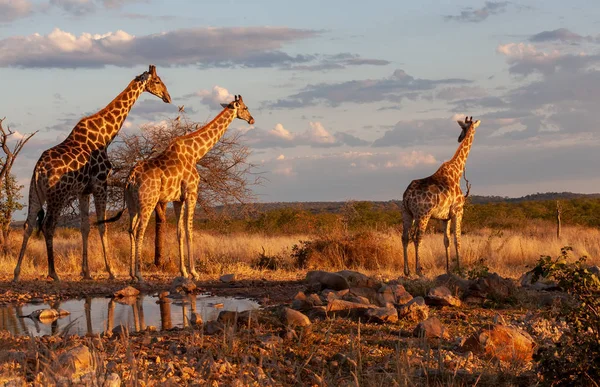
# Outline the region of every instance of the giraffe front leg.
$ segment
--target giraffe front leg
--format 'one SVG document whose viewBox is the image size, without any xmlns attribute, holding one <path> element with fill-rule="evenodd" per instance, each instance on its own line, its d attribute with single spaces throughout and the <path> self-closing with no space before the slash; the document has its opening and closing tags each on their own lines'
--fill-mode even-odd
<svg viewBox="0 0 600 387">
<path fill-rule="evenodd" d="M 450 230 L 451 224 L 450 220 L 444 220 L 444 242 L 446 258 L 446 272 L 450 274 L 449 263 L 449 257 L 450 235 Z"/>
<path fill-rule="evenodd" d="M 183 202 L 177 201 L 173 202 L 175 215 L 177 224 L 177 233 L 179 252 L 179 259 L 180 273 L 183 278 L 188 277 L 188 273 L 184 263 L 184 222 L 182 210 Z"/>
<path fill-rule="evenodd" d="M 185 208 L 186 226 L 186 238 L 188 261 L 188 265 L 190 276 L 193 280 L 198 280 L 199 276 L 195 269 L 195 261 L 193 253 L 194 252 L 193 235 L 193 222 L 194 212 L 196 204 L 197 198 L 197 193 L 192 192 L 187 195 Z"/>
<path fill-rule="evenodd" d="M 28 210 L 28 216 L 24 226 L 22 245 L 20 250 L 17 264 L 14 270 L 14 275 L 13 282 L 18 282 L 20 279 L 20 274 L 22 262 L 27 248 L 28 241 L 35 227 L 37 216 L 38 218 L 38 213 L 41 209 L 41 206 L 33 206 L 30 202 L 30 206 Z"/>
<path fill-rule="evenodd" d="M 415 237 L 415 242 L 416 268 L 416 273 L 419 277 L 423 275 L 422 268 L 420 264 L 419 248 L 422 240 L 422 238 L 425 233 L 430 216 L 426 216 L 417 220 L 417 227 Z"/>
<path fill-rule="evenodd" d="M 90 229 L 89 218 L 89 194 L 83 194 L 78 196 L 79 206 L 81 227 L 82 245 L 82 267 L 80 275 L 83 277 L 81 278 L 88 280 L 92 279 L 90 272 L 88 258 L 88 241 Z"/>
<path fill-rule="evenodd" d="M 142 282 L 144 281 L 141 271 L 141 258 L 144 235 L 152 212 L 155 206 L 149 206 L 146 208 L 142 207 L 140 213 L 139 219 L 137 223 L 137 228 L 135 238 L 135 262 L 134 264 L 135 280 Z"/>
<path fill-rule="evenodd" d="M 56 208 L 49 206 L 47 215 L 44 223 L 42 229 L 45 238 L 45 242 L 47 251 L 48 261 L 48 277 L 52 279 L 57 282 L 60 280 L 55 268 L 55 259 L 53 249 L 53 239 L 56 227 L 56 222 L 57 216 L 59 212 Z"/>
<path fill-rule="evenodd" d="M 129 274 L 132 281 L 135 277 L 134 275 L 135 271 L 135 267 L 134 265 L 136 253 L 136 237 L 137 229 L 139 221 L 139 213 L 134 213 L 130 212 L 129 234 L 130 240 L 130 247 Z"/>
<path fill-rule="evenodd" d="M 109 276 L 110 281 L 115 279 L 115 277 L 111 267 L 110 260 L 110 251 L 108 238 L 107 231 L 107 227 L 105 223 L 98 224 L 98 229 L 100 236 L 103 253 L 103 256 L 105 265 L 105 269 Z M 99 190 L 94 193 L 94 202 L 98 221 L 103 221 L 106 217 L 106 208 L 107 196 L 106 187 Z"/>
<path fill-rule="evenodd" d="M 463 213 L 461 208 L 454 217 L 453 221 L 454 225 L 454 240 L 456 252 L 457 272 L 460 273 L 460 261 L 461 239 L 461 229 L 462 219 Z"/>
<path fill-rule="evenodd" d="M 402 240 L 404 259 L 404 273 L 406 277 L 410 276 L 410 272 L 408 254 L 408 246 L 410 238 L 410 233 L 413 226 L 413 218 L 411 214 L 404 210 L 402 211 L 403 223 Z"/>
</svg>

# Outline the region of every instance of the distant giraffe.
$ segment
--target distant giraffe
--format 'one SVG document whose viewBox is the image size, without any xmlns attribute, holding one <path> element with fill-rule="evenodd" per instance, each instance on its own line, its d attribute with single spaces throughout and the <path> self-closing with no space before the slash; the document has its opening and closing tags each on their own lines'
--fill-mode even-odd
<svg viewBox="0 0 600 387">
<path fill-rule="evenodd" d="M 222 104 L 224 110 L 205 126 L 191 133 L 175 138 L 163 152 L 156 157 L 136 163 L 128 178 L 124 195 L 130 218 L 130 226 L 129 230 L 131 243 L 130 264 L 130 275 L 132 279 L 143 280 L 140 268 L 140 258 L 144 234 L 151 215 L 157 206 L 169 202 L 173 202 L 177 225 L 180 261 L 180 274 L 187 278 L 188 272 L 194 279 L 198 279 L 193 256 L 193 217 L 198 193 L 199 175 L 197 171 L 197 163 L 218 141 L 235 118 L 242 119 L 253 125 L 254 121 L 241 96 L 236 96 L 234 101 L 228 104 Z M 184 220 L 188 262 L 188 269 L 184 263 Z M 114 217 L 103 222 L 110 222 L 118 220 L 122 214 L 123 210 Z M 185 203 L 185 214 L 182 214 L 182 208 Z"/>
<path fill-rule="evenodd" d="M 459 259 L 461 240 L 461 225 L 465 198 L 460 187 L 460 179 L 464 172 L 465 164 L 472 144 L 476 129 L 480 124 L 479 120 L 474 122 L 467 117 L 464 122 L 458 121 L 462 131 L 458 139 L 460 144 L 452 159 L 443 163 L 433 175 L 425 178 L 412 181 L 404 192 L 402 205 L 403 227 L 402 241 L 404 256 L 404 275 L 410 275 L 408 260 L 408 251 L 409 235 L 414 223 L 415 230 L 414 238 L 416 261 L 416 275 L 422 275 L 422 269 L 419 262 L 419 247 L 430 218 L 444 220 L 444 241 L 446 256 L 446 269 L 449 273 L 449 260 L 450 230 L 451 222 L 454 223 L 454 237 L 456 252 L 457 268 L 460 268 Z"/>
<path fill-rule="evenodd" d="M 22 261 L 27 247 L 28 240 L 33 230 L 36 220 L 45 237 L 48 259 L 48 276 L 58 282 L 59 278 L 56 272 L 53 249 L 53 238 L 58 218 L 62 209 L 71 201 L 78 197 L 81 220 L 81 229 L 83 245 L 82 274 L 85 279 L 91 279 L 88 263 L 89 207 L 89 195 L 93 194 L 98 220 L 105 219 L 107 192 L 107 179 L 112 168 L 107 155 L 107 148 L 119 131 L 132 106 L 141 94 L 146 91 L 160 98 L 168 104 L 172 101 L 166 87 L 156 72 L 155 66 L 150 65 L 148 71 L 138 76 L 111 102 L 96 114 L 81 119 L 63 142 L 43 152 L 35 166 L 30 185 L 29 196 L 28 214 L 24 229 L 24 235 L 18 261 L 14 273 L 14 281 L 19 280 Z M 111 279 L 114 278 L 108 258 L 108 240 L 103 223 L 99 227 L 106 269 Z M 47 202 L 46 214 L 41 206 Z"/>
</svg>

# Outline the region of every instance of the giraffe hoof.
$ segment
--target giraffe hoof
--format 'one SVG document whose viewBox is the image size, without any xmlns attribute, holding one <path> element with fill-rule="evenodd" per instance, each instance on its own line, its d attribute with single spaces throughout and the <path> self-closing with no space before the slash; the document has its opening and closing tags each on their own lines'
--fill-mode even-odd
<svg viewBox="0 0 600 387">
<path fill-rule="evenodd" d="M 60 280 L 57 274 L 49 274 L 47 277 L 48 280 L 53 280 L 55 282 L 60 282 Z"/>
<path fill-rule="evenodd" d="M 196 281 L 199 280 L 200 277 L 198 273 L 194 271 L 190 273 L 189 278 Z"/>
<path fill-rule="evenodd" d="M 110 273 L 109 274 L 109 280 L 115 280 L 116 278 L 114 274 Z"/>
</svg>

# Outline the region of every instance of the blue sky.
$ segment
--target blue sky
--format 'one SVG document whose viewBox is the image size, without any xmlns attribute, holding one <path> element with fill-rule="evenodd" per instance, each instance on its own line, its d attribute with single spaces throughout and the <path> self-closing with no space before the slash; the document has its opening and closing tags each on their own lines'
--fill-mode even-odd
<svg viewBox="0 0 600 387">
<path fill-rule="evenodd" d="M 0 0 L 0 113 L 17 133 L 39 132 L 28 145 L 14 171 L 27 187 L 32 169 L 42 151 L 62 141 L 80 118 L 101 109 L 152 62 L 168 87 L 175 104 L 168 106 L 147 93 L 136 104 L 122 130 L 134 133 L 143 124 L 175 117 L 177 105 L 184 104 L 192 119 L 205 122 L 218 113 L 218 104 L 241 93 L 256 121 L 253 127 L 238 119 L 229 130 L 245 132 L 244 139 L 268 181 L 256 190 L 261 201 L 378 200 L 398 199 L 411 180 L 429 175 L 454 154 L 460 129 L 454 120 L 467 114 L 482 120 L 467 165 L 473 193 L 513 196 L 546 191 L 600 192 L 598 109 L 600 105 L 600 6 L 584 1 L 359 1 L 272 1 Z"/>
</svg>

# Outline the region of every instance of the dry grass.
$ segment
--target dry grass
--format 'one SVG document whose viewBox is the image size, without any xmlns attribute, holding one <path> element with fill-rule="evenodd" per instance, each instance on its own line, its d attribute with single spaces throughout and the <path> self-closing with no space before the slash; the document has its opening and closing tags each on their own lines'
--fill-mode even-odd
<svg viewBox="0 0 600 387">
<path fill-rule="evenodd" d="M 533 225 L 524 231 L 496 231 L 485 229 L 463 235 L 461 265 L 467 268 L 481 261 L 492 270 L 503 276 L 518 277 L 536 262 L 540 255 L 556 256 L 565 244 L 573 247 L 575 256 L 588 255 L 590 264 L 600 264 L 600 230 L 578 227 L 564 227 L 562 239 L 557 240 L 553 226 Z M 264 255 L 280 257 L 291 262 L 290 254 L 292 246 L 302 240 L 323 240 L 338 241 L 344 237 L 335 235 L 321 236 L 294 235 L 290 236 L 271 236 L 260 234 L 230 234 L 224 235 L 195 232 L 195 255 L 199 266 L 205 277 L 209 278 L 224 273 L 232 272 L 247 278 L 264 276 L 264 270 L 253 269 L 253 264 L 264 250 Z M 361 259 L 353 260 L 353 268 L 386 276 L 396 276 L 401 273 L 403 265 L 401 238 L 398 232 L 370 232 L 371 240 L 366 240 L 364 235 L 356 239 L 350 250 Z M 78 274 L 81 267 L 81 238 L 77 229 L 61 229 L 55 239 L 55 248 L 58 274 Z M 421 251 L 422 264 L 429 277 L 445 272 L 445 254 L 442 234 L 427 234 L 424 239 Z M 147 234 L 143 251 L 146 273 L 161 272 L 178 273 L 178 249 L 174 229 L 168 229 L 166 248 L 167 264 L 159 270 L 153 266 L 153 236 Z M 43 238 L 31 237 L 22 270 L 24 276 L 38 276 L 47 271 L 45 247 Z M 111 230 L 109 235 L 113 253 L 113 265 L 118 275 L 124 276 L 128 274 L 129 247 L 129 236 L 125 231 Z M 10 236 L 10 254 L 0 257 L 0 275 L 11 275 L 15 265 L 22 237 L 18 229 Z M 104 270 L 101 246 L 97 232 L 93 229 L 90 235 L 89 257 L 91 270 L 95 274 L 103 274 Z M 342 256 L 349 253 L 338 247 L 328 250 L 329 256 L 318 261 L 321 269 L 341 269 L 348 260 Z M 297 271 L 280 271 L 281 278 L 296 278 L 301 274 Z M 414 266 L 414 251 L 411 243 L 409 251 L 411 268 Z M 451 244 L 451 256 L 454 257 L 454 248 Z"/>
</svg>

